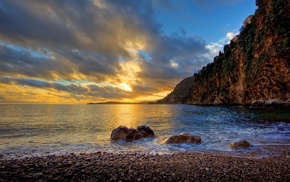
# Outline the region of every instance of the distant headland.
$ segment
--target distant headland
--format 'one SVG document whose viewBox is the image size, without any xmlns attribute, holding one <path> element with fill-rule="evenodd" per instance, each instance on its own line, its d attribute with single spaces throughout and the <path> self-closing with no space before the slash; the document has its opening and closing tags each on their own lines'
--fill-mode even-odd
<svg viewBox="0 0 290 182">
<path fill-rule="evenodd" d="M 109 101 L 107 102 L 91 102 L 87 103 L 88 105 L 101 104 L 146 104 L 149 102 L 121 102 L 113 101 Z"/>
</svg>

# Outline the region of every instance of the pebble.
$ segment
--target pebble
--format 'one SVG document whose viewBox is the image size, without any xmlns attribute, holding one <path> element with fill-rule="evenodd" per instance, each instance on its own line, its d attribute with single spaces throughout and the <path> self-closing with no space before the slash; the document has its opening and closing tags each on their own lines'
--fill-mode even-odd
<svg viewBox="0 0 290 182">
<path fill-rule="evenodd" d="M 43 167 L 45 168 L 49 166 L 48 165 L 47 163 L 43 163 L 42 166 Z"/>
<path fill-rule="evenodd" d="M 60 168 L 64 165 L 60 163 L 59 163 L 55 166 L 58 168 Z"/>
<path fill-rule="evenodd" d="M 38 178 L 42 177 L 42 173 L 34 173 L 31 177 L 35 179 L 40 179 Z"/>
<path fill-rule="evenodd" d="M 1 181 L 29 181 L 33 180 L 64 181 L 155 181 L 229 181 L 242 179 L 246 181 L 285 181 L 289 180 L 290 159 L 288 154 L 282 154 L 278 157 L 258 158 L 247 158 L 195 153 L 177 153 L 173 155 L 159 155 L 137 154 L 121 154 L 97 153 L 95 154 L 87 154 L 75 155 L 40 157 L 22 159 L 0 160 L 0 169 Z"/>
</svg>

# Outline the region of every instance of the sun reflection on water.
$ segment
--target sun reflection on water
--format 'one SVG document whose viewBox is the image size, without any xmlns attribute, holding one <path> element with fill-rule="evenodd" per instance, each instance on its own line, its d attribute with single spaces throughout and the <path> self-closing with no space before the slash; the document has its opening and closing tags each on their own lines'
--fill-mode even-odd
<svg viewBox="0 0 290 182">
<path fill-rule="evenodd" d="M 114 124 L 115 127 L 122 125 L 129 127 L 137 127 L 139 119 L 138 114 L 138 107 L 134 106 L 136 105 L 127 104 L 123 104 L 121 105 L 114 105 L 114 109 L 116 122 Z"/>
</svg>

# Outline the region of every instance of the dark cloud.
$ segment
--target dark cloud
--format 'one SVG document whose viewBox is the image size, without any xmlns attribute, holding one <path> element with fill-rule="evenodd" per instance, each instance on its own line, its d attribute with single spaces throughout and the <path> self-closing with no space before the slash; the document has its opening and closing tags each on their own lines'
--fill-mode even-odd
<svg viewBox="0 0 290 182">
<path fill-rule="evenodd" d="M 206 58 L 200 57 L 200 55 L 208 53 L 208 49 L 205 48 L 205 43 L 202 39 L 198 38 L 193 38 L 182 35 L 176 33 L 171 36 L 164 36 L 159 39 L 159 41 L 156 41 L 153 49 L 149 52 L 152 59 L 151 61 L 143 61 L 143 70 L 140 76 L 146 78 L 155 79 L 180 79 L 184 77 L 192 74 L 198 70 L 201 61 L 210 62 Z M 176 63 L 176 66 L 172 65 L 172 64 Z"/>
<path fill-rule="evenodd" d="M 69 77 L 70 74 L 72 74 L 72 71 L 65 62 L 61 62 L 50 58 L 45 56 L 41 57 L 35 55 L 30 51 L 28 49 L 16 48 L 10 45 L 0 44 L 0 75 L 16 75 L 14 74 L 22 75 L 30 77 L 47 78 L 53 78 L 55 73 L 63 76 L 61 77 Z"/>
<path fill-rule="evenodd" d="M 33 47 L 42 46 L 46 47 L 50 44 L 60 46 L 65 45 L 76 44 L 77 41 L 74 34 L 73 30 L 66 26 L 65 17 L 61 17 L 60 15 L 55 12 L 49 12 L 55 9 L 48 9 L 49 7 L 47 5 L 49 1 L 46 2 L 42 0 L 38 1 L 29 0 L 25 1 L 9 0 L 3 0 L 0 9 L 0 21 L 1 25 L 0 28 L 1 36 L 3 39 L 23 45 Z"/>
<path fill-rule="evenodd" d="M 17 79 L 11 79 L 11 81 L 14 81 L 18 83 L 16 84 L 23 85 L 34 87 L 43 88 L 47 88 L 51 87 L 51 84 L 47 82 L 38 80 L 34 80 L 25 78 L 21 78 Z"/>
<path fill-rule="evenodd" d="M 61 91 L 65 91 L 67 92 L 72 91 L 75 89 L 77 93 L 77 90 L 81 90 L 82 89 L 78 89 L 76 85 L 73 84 L 67 85 L 62 84 L 58 83 L 53 83 L 42 80 L 36 79 L 23 78 L 5 77 L 1 77 L 0 80 L 1 83 L 10 84 L 15 84 L 25 86 L 41 88 L 51 89 L 55 89 Z M 74 87 L 73 88 L 73 89 L 70 88 Z M 79 87 L 81 87 L 80 85 Z"/>
<path fill-rule="evenodd" d="M 93 51 L 81 50 L 75 50 L 69 51 L 69 50 L 65 52 L 62 52 L 62 57 L 70 61 L 71 64 L 77 71 L 78 72 L 88 76 L 93 76 L 97 77 L 97 75 L 101 75 L 103 74 L 108 75 L 112 75 L 116 74 L 117 70 L 120 69 L 118 61 L 117 62 L 118 58 L 114 55 L 103 55 L 99 53 Z"/>
<path fill-rule="evenodd" d="M 58 59 L 64 60 L 63 57 L 74 63 L 69 66 L 75 66 L 75 70 L 87 75 L 98 73 L 110 74 L 119 69 L 118 58 L 120 56 L 129 59 L 129 54 L 124 45 L 127 41 L 130 42 L 146 41 L 150 33 L 154 34 L 158 29 L 158 25 L 150 18 L 152 13 L 151 4 L 144 1 L 126 1 L 126 3 L 118 1 L 104 1 L 105 9 L 94 5 L 93 1 L 88 1 L 68 0 L 70 1 L 45 0 L 33 1 L 29 0 L 24 2 L 11 0 L 7 1 L 3 1 L 0 11 L 0 37 L 6 41 L 20 45 L 28 48 L 37 49 L 41 47 L 47 48 L 56 53 Z M 23 61 L 17 59 L 19 64 L 26 62 L 29 59 L 36 64 L 44 61 L 32 57 L 28 54 Z M 24 72 L 25 65 L 22 70 L 16 66 L 8 68 L 6 67 L 7 71 Z M 21 57 L 23 53 L 10 51 L 9 54 L 15 53 Z M 56 70 L 50 66 L 44 66 L 49 70 Z M 28 69 L 27 76 L 37 76 L 30 73 Z M 15 55 L 7 55 L 14 59 Z M 58 65 L 56 67 L 62 68 L 62 66 Z M 37 73 L 37 69 L 33 69 Z"/>
<path fill-rule="evenodd" d="M 142 1 L 119 1 L 115 0 L 111 1 L 102 1 L 105 8 L 95 5 L 93 0 L 80 1 L 76 0 L 61 1 L 55 0 L 41 0 L 37 1 L 33 0 L 22 1 L 14 0 L 4 0 L 2 8 L 0 9 L 1 37 L 6 40 L 32 47 L 48 47 L 53 50 L 57 45 L 57 49 L 68 47 L 80 49 L 92 50 L 102 54 L 109 55 L 116 54 L 124 56 L 128 55 L 123 46 L 124 41 L 130 40 L 136 41 L 152 31 L 157 31 L 155 23 L 151 17 L 152 11 L 150 2 Z"/>
<path fill-rule="evenodd" d="M 145 84 L 137 84 L 139 85 L 134 85 L 132 88 L 133 92 L 137 94 L 143 95 L 147 96 L 145 95 L 151 95 L 152 93 L 161 91 L 160 88 L 159 90 L 157 86 L 157 88 L 152 86 L 148 86 Z"/>
<path fill-rule="evenodd" d="M 108 86 L 102 87 L 95 85 L 89 85 L 90 92 L 87 94 L 90 96 L 103 98 L 110 99 L 118 99 L 123 98 L 129 95 L 131 93 L 125 92 L 126 91 L 120 89 L 116 87 Z"/>
<path fill-rule="evenodd" d="M 52 55 L 48 53 L 44 54 L 32 51 L 28 49 L 18 47 L 16 48 L 10 45 L 5 44 L 1 45 L 0 43 L 0 75 L 5 76 L 13 75 L 17 74 L 30 77 L 34 77 L 53 80 L 59 77 L 70 80 L 74 73 L 80 73 L 89 76 L 94 77 L 95 80 L 102 77 L 101 75 L 114 75 L 119 68 L 119 65 L 114 56 L 104 56 L 95 52 L 90 51 L 86 51 L 68 50 L 64 49 L 59 52 Z"/>
<path fill-rule="evenodd" d="M 130 96 L 130 93 L 123 90 L 119 88 L 111 86 L 100 86 L 92 84 L 87 85 L 75 84 L 74 83 L 66 85 L 66 84 L 59 83 L 55 82 L 49 82 L 42 80 L 24 78 L 2 77 L 0 79 L 0 83 L 9 84 L 17 84 L 17 85 L 33 87 L 45 89 L 49 90 L 50 89 L 61 91 L 68 93 L 72 96 L 78 98 L 79 98 L 79 94 L 85 97 L 90 97 L 107 99 L 112 98 L 120 99 L 126 96 Z"/>
</svg>

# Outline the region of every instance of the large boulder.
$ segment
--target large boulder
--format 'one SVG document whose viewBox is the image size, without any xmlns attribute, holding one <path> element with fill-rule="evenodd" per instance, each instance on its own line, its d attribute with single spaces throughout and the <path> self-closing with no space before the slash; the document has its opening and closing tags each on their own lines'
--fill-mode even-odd
<svg viewBox="0 0 290 182">
<path fill-rule="evenodd" d="M 195 136 L 191 135 L 188 133 L 182 133 L 179 135 L 175 135 L 168 138 L 165 143 L 167 144 L 171 144 L 188 143 L 193 143 L 197 144 L 201 143 L 201 138 L 199 136 Z"/>
<path fill-rule="evenodd" d="M 251 147 L 251 145 L 248 141 L 244 140 L 240 140 L 240 141 L 230 143 L 229 147 L 232 149 L 236 149 L 245 148 Z"/>
<path fill-rule="evenodd" d="M 143 125 L 142 126 L 138 126 L 137 129 L 142 135 L 142 137 L 155 137 L 155 135 L 153 131 L 149 126 Z"/>
<path fill-rule="evenodd" d="M 150 129 L 150 127 L 143 125 L 145 126 L 138 126 L 137 129 L 133 128 L 129 128 L 125 126 L 120 126 L 112 131 L 111 134 L 110 139 L 113 140 L 120 140 L 124 141 L 129 142 L 143 138 L 148 137 L 153 137 L 155 136 L 154 132 Z"/>
</svg>

